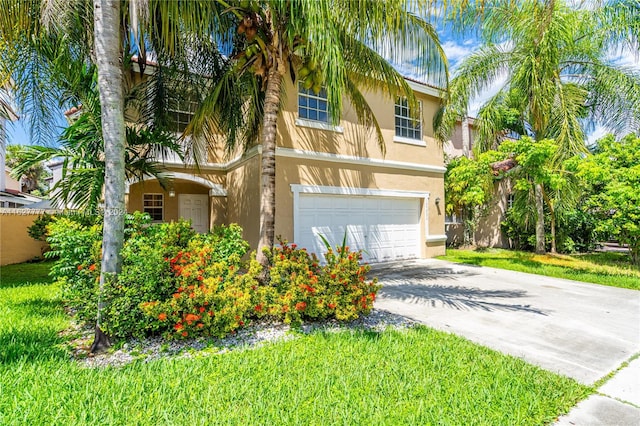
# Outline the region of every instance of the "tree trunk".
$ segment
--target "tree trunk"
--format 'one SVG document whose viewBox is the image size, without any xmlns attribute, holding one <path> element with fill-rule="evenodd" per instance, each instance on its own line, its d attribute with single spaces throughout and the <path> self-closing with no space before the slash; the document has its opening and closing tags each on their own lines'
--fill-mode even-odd
<svg viewBox="0 0 640 426">
<path fill-rule="evenodd" d="M 550 216 L 551 245 L 550 252 L 554 254 L 558 253 L 557 252 L 556 239 L 556 222 L 555 209 L 552 201 L 546 192 L 543 192 L 543 199 L 546 203 L 548 207 Z"/>
<path fill-rule="evenodd" d="M 551 237 L 551 247 L 550 251 L 553 255 L 557 253 L 556 242 L 556 224 L 555 211 L 552 205 L 550 203 L 549 206 L 550 217 Z"/>
<path fill-rule="evenodd" d="M 283 76 L 275 63 L 269 71 L 264 104 L 264 115 L 262 132 L 261 136 L 262 146 L 261 175 L 261 200 L 260 223 L 260 237 L 257 255 L 257 259 L 264 268 L 266 278 L 266 270 L 268 266 L 268 259 L 264 253 L 264 249 L 270 249 L 274 246 L 275 218 L 275 182 L 276 162 L 275 153 L 276 149 L 277 119 L 280 102 L 281 87 Z"/>
<path fill-rule="evenodd" d="M 535 252 L 538 254 L 545 254 L 545 241 L 544 218 L 544 213 L 543 190 L 541 184 L 535 184 L 535 203 L 537 215 L 536 226 L 536 247 Z"/>
<path fill-rule="evenodd" d="M 109 346 L 108 340 L 100 328 L 104 306 L 103 296 L 106 283 L 116 280 L 122 264 L 120 252 L 122 248 L 124 239 L 125 191 L 125 135 L 122 54 L 122 42 L 120 36 L 120 2 L 116 0 L 94 0 L 94 9 L 95 53 L 98 72 L 98 87 L 100 95 L 102 126 L 105 160 L 105 205 L 102 250 L 102 257 L 97 320 L 95 338 L 90 352 L 102 351 Z"/>
</svg>

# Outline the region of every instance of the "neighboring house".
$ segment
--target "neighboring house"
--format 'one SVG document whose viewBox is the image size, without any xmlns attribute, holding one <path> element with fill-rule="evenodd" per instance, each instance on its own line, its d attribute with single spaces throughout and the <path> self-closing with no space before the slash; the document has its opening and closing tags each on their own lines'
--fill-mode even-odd
<svg viewBox="0 0 640 426">
<path fill-rule="evenodd" d="M 22 192 L 21 183 L 10 176 L 10 170 L 6 168 L 6 126 L 8 121 L 14 121 L 19 118 L 12 108 L 12 104 L 7 87 L 0 87 L 0 184 L 0 208 L 19 208 L 42 200 L 42 198 L 36 197 Z"/>
<path fill-rule="evenodd" d="M 440 104 L 441 90 L 412 80 L 407 80 L 421 103 L 420 120 L 413 119 L 404 101 L 389 100 L 378 93 L 367 93 L 366 97 L 378 120 L 385 138 L 386 156 L 382 155 L 374 136 L 358 123 L 354 109 L 346 104 L 340 123 L 330 124 L 325 95 L 297 88 L 288 78 L 284 90 L 288 95 L 279 118 L 276 157 L 276 209 L 275 234 L 315 253 L 325 251 L 320 235 L 325 236 L 333 245 L 341 243 L 346 232 L 349 247 L 364 250 L 366 260 L 376 262 L 444 255 L 446 237 L 444 231 L 444 165 L 442 148 L 433 137 L 432 119 Z M 261 148 L 256 146 L 231 158 L 226 157 L 222 146 L 209 152 L 209 162 L 199 164 L 199 172 L 177 159 L 163 161 L 175 179 L 166 192 L 155 179 L 126 182 L 127 210 L 148 212 L 154 221 L 167 222 L 182 218 L 191 220 L 194 229 L 202 233 L 219 224 L 237 223 L 244 228 L 244 236 L 255 249 L 259 240 Z M 186 105 L 175 110 L 176 124 L 189 123 L 194 105 Z M 147 66 L 145 72 L 152 72 L 152 66 Z"/>
<path fill-rule="evenodd" d="M 509 179 L 501 179 L 494 184 L 494 197 L 486 207 L 484 214 L 479 223 L 475 235 L 476 245 L 480 247 L 498 247 L 507 248 L 512 245 L 501 229 L 501 222 L 505 220 L 507 211 L 511 207 L 513 200 L 511 193 L 511 185 Z M 475 138 L 475 118 L 467 117 L 460 122 L 456 126 L 450 140 L 444 144 L 444 151 L 446 159 L 464 156 L 471 158 L 473 154 L 473 145 Z M 457 212 L 451 215 L 446 215 L 445 222 L 445 231 L 447 238 L 447 246 L 458 246 L 464 244 L 464 228 L 462 212 Z M 517 135 L 510 133 L 506 137 L 516 137 Z"/>
<path fill-rule="evenodd" d="M 0 191 L 0 208 L 20 208 L 29 206 L 35 203 L 39 203 L 43 201 L 43 198 L 32 195 L 28 193 L 22 192 L 22 183 L 11 176 L 10 169 L 4 167 L 4 189 Z"/>
</svg>

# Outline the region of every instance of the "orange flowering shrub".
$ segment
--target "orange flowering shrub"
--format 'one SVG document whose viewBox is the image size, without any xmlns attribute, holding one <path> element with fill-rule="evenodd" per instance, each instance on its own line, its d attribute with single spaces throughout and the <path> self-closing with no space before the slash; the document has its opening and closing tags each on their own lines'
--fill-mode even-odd
<svg viewBox="0 0 640 426">
<path fill-rule="evenodd" d="M 315 319 L 334 318 L 340 320 L 351 320 L 370 312 L 378 290 L 377 279 L 367 280 L 366 275 L 371 268 L 367 265 L 361 265 L 361 253 L 350 251 L 348 247 L 338 247 L 335 252 L 332 248 L 325 254 L 326 264 L 321 266 L 315 254 L 310 254 L 304 249 L 298 249 L 294 243 L 290 245 L 285 241 L 281 241 L 280 247 L 274 247 L 270 254 L 270 286 L 257 289 L 254 310 L 259 317 L 267 315 L 278 317 L 288 323 L 300 324 L 304 319 Z"/>
<path fill-rule="evenodd" d="M 240 267 L 241 263 L 238 254 L 231 255 L 226 263 L 212 261 L 212 247 L 195 243 L 189 245 L 189 250 L 182 251 L 168 261 L 175 276 L 177 288 L 170 298 L 162 301 L 153 301 L 140 304 L 140 308 L 158 331 L 162 332 L 166 338 L 183 338 L 199 336 L 213 336 L 222 337 L 245 325 L 253 314 L 252 292 L 259 285 L 256 278 L 260 270 L 260 265 L 253 258 L 249 263 L 248 270 L 241 274 Z"/>
<path fill-rule="evenodd" d="M 321 276 L 324 281 L 327 296 L 325 300 L 328 308 L 332 311 L 337 320 L 350 320 L 369 313 L 372 309 L 378 290 L 382 287 L 377 284 L 377 278 L 367 280 L 367 275 L 370 270 L 369 264 L 361 264 L 362 254 L 358 251 L 350 251 L 348 246 L 328 250 L 325 254 L 326 263 L 323 267 L 323 272 Z"/>
</svg>

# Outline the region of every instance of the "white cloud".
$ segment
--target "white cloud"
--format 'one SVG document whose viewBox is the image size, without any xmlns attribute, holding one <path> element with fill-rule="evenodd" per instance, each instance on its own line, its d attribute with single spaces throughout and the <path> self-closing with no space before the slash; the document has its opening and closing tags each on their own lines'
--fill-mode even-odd
<svg viewBox="0 0 640 426">
<path fill-rule="evenodd" d="M 468 55 L 472 52 L 472 48 L 468 47 L 470 45 L 459 44 L 450 40 L 443 43 L 442 44 L 443 49 L 449 60 L 453 62 L 458 60 Z"/>
<path fill-rule="evenodd" d="M 444 41 L 442 44 L 442 47 L 449 61 L 451 71 L 453 71 L 463 59 L 475 51 L 479 46 L 478 40 L 471 39 L 467 39 L 461 43 L 451 40 Z"/>
<path fill-rule="evenodd" d="M 489 87 L 483 91 L 480 95 L 476 97 L 471 99 L 469 104 L 468 111 L 468 116 L 476 117 L 480 108 L 491 98 L 497 94 L 503 87 L 507 81 L 508 76 L 505 72 Z"/>
<path fill-rule="evenodd" d="M 596 125 L 595 129 L 590 133 L 587 136 L 587 146 L 589 146 L 594 145 L 597 140 L 610 133 L 611 133 L 611 131 L 605 127 L 601 125 Z"/>
<path fill-rule="evenodd" d="M 608 59 L 620 66 L 628 67 L 633 68 L 636 70 L 640 70 L 640 52 L 633 53 L 628 49 L 624 49 L 620 48 L 610 53 Z"/>
</svg>

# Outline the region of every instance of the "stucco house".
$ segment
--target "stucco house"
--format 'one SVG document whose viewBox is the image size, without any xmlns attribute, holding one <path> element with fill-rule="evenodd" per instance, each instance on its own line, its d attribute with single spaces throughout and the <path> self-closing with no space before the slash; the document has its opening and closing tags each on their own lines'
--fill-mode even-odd
<svg viewBox="0 0 640 426">
<path fill-rule="evenodd" d="M 300 89 L 287 77 L 285 91 L 287 97 L 278 121 L 276 160 L 276 208 L 275 235 L 314 252 L 325 251 L 319 234 L 325 237 L 333 244 L 340 244 L 346 232 L 348 246 L 364 250 L 366 260 L 373 262 L 444 255 L 446 237 L 444 230 L 444 165 L 442 148 L 433 137 L 432 119 L 440 104 L 441 90 L 407 78 L 421 104 L 420 119 L 414 119 L 403 99 L 390 100 L 377 93 L 366 93 L 367 100 L 379 121 L 385 139 L 386 155 L 382 154 L 374 137 L 357 120 L 353 108 L 346 104 L 340 123 L 330 123 L 325 94 Z M 259 236 L 261 148 L 257 146 L 229 157 L 221 146 L 208 152 L 208 162 L 200 163 L 198 170 L 176 158 L 162 160 L 173 177 L 172 185 L 164 190 L 154 178 L 126 182 L 127 211 L 147 211 L 155 221 L 169 222 L 181 218 L 191 220 L 194 230 L 204 232 L 219 224 L 237 223 L 244 228 L 244 237 L 256 248 Z M 189 122 L 195 105 L 187 102 L 173 111 L 177 132 Z M 154 73 L 153 64 L 148 64 L 143 73 Z"/>
</svg>

